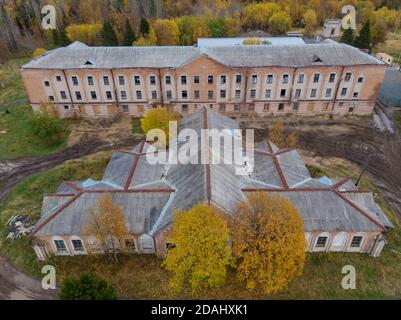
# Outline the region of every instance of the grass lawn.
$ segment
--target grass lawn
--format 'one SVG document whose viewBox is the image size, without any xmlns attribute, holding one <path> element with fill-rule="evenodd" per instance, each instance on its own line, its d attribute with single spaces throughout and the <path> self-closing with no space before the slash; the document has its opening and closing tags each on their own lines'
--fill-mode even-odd
<svg viewBox="0 0 401 320">
<path fill-rule="evenodd" d="M 0 208 L 0 251 L 7 256 L 19 267 L 29 273 L 39 276 L 41 264 L 53 264 L 56 268 L 59 285 L 67 275 L 76 275 L 84 271 L 93 272 L 107 279 L 117 290 L 121 297 L 144 299 L 199 299 L 314 299 L 401 298 L 401 254 L 394 252 L 393 249 L 401 252 L 401 228 L 389 206 L 382 199 L 376 198 L 392 221 L 396 224 L 396 228 L 387 234 L 388 243 L 381 257 L 373 258 L 363 254 L 325 253 L 319 254 L 308 254 L 304 274 L 293 282 L 284 292 L 270 296 L 247 290 L 243 283 L 238 282 L 233 273 L 230 274 L 224 287 L 202 292 L 194 293 L 187 289 L 181 292 L 175 292 L 169 286 L 169 273 L 161 267 L 161 260 L 153 256 L 135 256 L 125 257 L 121 263 L 116 265 L 108 263 L 101 257 L 92 256 L 64 257 L 55 257 L 43 263 L 37 262 L 30 245 L 30 239 L 26 238 L 12 243 L 5 240 L 4 222 L 14 213 L 24 213 L 39 217 L 43 194 L 55 191 L 60 182 L 67 179 L 76 180 L 88 178 L 100 179 L 111 155 L 108 151 L 76 160 L 70 161 L 47 172 L 36 175 L 18 184 L 8 197 L 3 207 Z M 346 264 L 356 267 L 357 277 L 357 290 L 345 290 L 341 289 L 342 269 Z M 346 176 L 351 172 L 355 172 L 353 168 L 342 163 L 338 165 L 319 166 L 317 172 L 333 177 L 334 174 Z M 377 192 L 365 177 L 362 182 L 362 187 Z"/>
<path fill-rule="evenodd" d="M 16 214 L 30 215 L 37 220 L 40 216 L 43 195 L 50 193 L 55 192 L 59 185 L 64 180 L 82 180 L 90 177 L 93 179 L 101 179 L 104 171 L 111 157 L 111 152 L 101 152 L 94 155 L 88 156 L 81 159 L 68 161 L 61 165 L 49 171 L 35 175 L 19 183 L 8 196 L 4 203 L 0 208 L 0 251 L 24 271 L 37 275 L 39 274 L 39 266 L 33 253 L 30 244 L 30 239 L 26 238 L 12 242 L 5 239 L 6 235 L 5 224 L 10 217 Z"/>
<path fill-rule="evenodd" d="M 19 59 L 13 59 L 2 65 L 0 65 L 0 110 L 6 106 L 11 104 L 17 101 L 26 100 L 27 102 L 27 99 L 25 91 L 19 71 L 21 66 L 26 63 L 31 59 L 27 58 L 21 58 Z"/>
</svg>

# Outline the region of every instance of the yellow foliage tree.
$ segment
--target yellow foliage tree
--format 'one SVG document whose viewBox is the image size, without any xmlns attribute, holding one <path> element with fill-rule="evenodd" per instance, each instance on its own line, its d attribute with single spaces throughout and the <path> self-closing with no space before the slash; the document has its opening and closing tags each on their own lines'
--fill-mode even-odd
<svg viewBox="0 0 401 320">
<path fill-rule="evenodd" d="M 163 46 L 173 46 L 178 44 L 179 40 L 180 32 L 179 28 L 177 24 L 174 20 L 164 19 L 157 19 L 154 23 L 153 27 L 156 33 L 158 45 Z"/>
<path fill-rule="evenodd" d="M 285 11 L 281 11 L 274 13 L 269 19 L 269 32 L 273 35 L 278 35 L 283 34 L 291 28 L 292 23 L 291 18 L 287 12 Z"/>
<path fill-rule="evenodd" d="M 101 24 L 74 24 L 67 26 L 66 31 L 68 38 L 72 41 L 79 41 L 84 43 L 88 45 L 100 45 L 101 41 L 101 34 L 103 27 Z"/>
<path fill-rule="evenodd" d="M 150 26 L 149 33 L 149 34 L 145 36 L 141 36 L 137 41 L 134 41 L 133 46 L 156 46 L 157 44 L 157 36 L 155 30 L 151 27 Z"/>
<path fill-rule="evenodd" d="M 284 126 L 282 122 L 280 121 L 275 121 L 270 128 L 268 137 L 270 141 L 271 141 L 280 148 L 292 148 L 296 146 L 297 142 L 297 135 L 294 131 L 288 134 L 285 133 Z"/>
<path fill-rule="evenodd" d="M 271 197 L 267 193 L 259 192 L 250 195 L 247 200 L 239 204 L 235 213 L 232 223 L 232 229 L 233 253 L 238 262 L 237 276 L 242 281 L 246 281 L 247 288 L 260 290 L 266 293 L 272 293 L 280 291 L 286 287 L 293 279 L 302 274 L 305 261 L 305 254 L 306 244 L 302 220 L 297 210 L 290 201 L 282 198 L 277 195 Z"/>
<path fill-rule="evenodd" d="M 272 16 L 274 14 L 280 11 L 281 9 L 280 5 L 276 3 L 272 3 L 266 2 L 268 3 L 251 3 L 246 6 L 243 11 L 242 24 L 245 28 L 252 29 L 256 29 L 267 30 L 269 22 L 269 20 Z"/>
<path fill-rule="evenodd" d="M 42 55 L 48 51 L 42 48 L 38 48 L 33 52 L 32 57 L 35 58 L 36 58 Z"/>
<path fill-rule="evenodd" d="M 121 208 L 115 205 L 110 194 L 105 193 L 100 200 L 98 209 L 90 209 L 84 227 L 84 234 L 89 237 L 95 237 L 100 244 L 105 254 L 110 258 L 113 258 L 117 263 L 119 253 L 123 253 L 125 250 L 125 240 L 130 236 L 126 224 L 126 220 Z"/>
<path fill-rule="evenodd" d="M 166 146 L 169 139 L 169 121 L 177 121 L 177 115 L 165 107 L 158 106 L 157 108 L 152 109 L 148 110 L 144 116 L 140 121 L 141 123 L 141 127 L 146 135 L 150 130 L 155 129 L 160 129 L 164 132 L 166 140 L 164 141 L 158 141 L 158 143 L 161 147 Z"/>
<path fill-rule="evenodd" d="M 309 9 L 305 12 L 304 16 L 305 30 L 307 34 L 311 35 L 313 32 L 318 22 L 316 13 L 313 9 Z"/>
<path fill-rule="evenodd" d="M 248 39 L 244 39 L 242 43 L 244 45 L 258 45 L 262 44 L 262 40 L 257 38 L 246 38 Z"/>
<path fill-rule="evenodd" d="M 175 245 L 168 252 L 165 260 L 163 264 L 165 268 L 173 273 L 171 281 L 171 286 L 178 290 L 183 288 L 187 282 L 194 291 L 203 288 L 217 287 L 224 284 L 227 274 L 227 267 L 231 261 L 231 249 L 227 243 L 229 239 L 229 231 L 226 220 L 217 212 L 205 204 L 200 204 L 187 211 L 177 212 L 174 216 L 174 220 L 171 231 L 167 236 L 166 241 Z"/>
</svg>

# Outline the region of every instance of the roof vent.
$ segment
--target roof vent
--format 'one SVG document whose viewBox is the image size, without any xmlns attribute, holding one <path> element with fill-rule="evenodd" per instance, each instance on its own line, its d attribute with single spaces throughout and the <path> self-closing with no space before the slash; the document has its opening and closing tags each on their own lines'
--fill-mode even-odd
<svg viewBox="0 0 401 320">
<path fill-rule="evenodd" d="M 314 55 L 313 58 L 313 63 L 322 63 L 323 62 L 321 58 L 316 55 Z"/>
<path fill-rule="evenodd" d="M 85 63 L 84 65 L 87 66 L 93 66 L 94 65 L 93 60 L 92 62 L 89 58 Z"/>
</svg>

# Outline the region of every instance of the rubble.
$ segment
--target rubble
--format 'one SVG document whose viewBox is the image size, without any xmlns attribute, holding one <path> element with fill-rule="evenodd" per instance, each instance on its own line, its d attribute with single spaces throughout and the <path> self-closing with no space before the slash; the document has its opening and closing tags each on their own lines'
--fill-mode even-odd
<svg viewBox="0 0 401 320">
<path fill-rule="evenodd" d="M 34 228 L 34 226 L 35 222 L 33 221 L 31 217 L 24 215 L 14 215 L 8 220 L 6 224 L 8 232 L 7 239 L 14 240 L 20 239 L 23 236 L 25 236 L 31 233 Z"/>
</svg>

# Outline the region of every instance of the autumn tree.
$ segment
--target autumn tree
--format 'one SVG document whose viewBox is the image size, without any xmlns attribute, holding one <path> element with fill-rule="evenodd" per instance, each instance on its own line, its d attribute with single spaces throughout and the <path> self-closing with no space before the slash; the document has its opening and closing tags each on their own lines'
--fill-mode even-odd
<svg viewBox="0 0 401 320">
<path fill-rule="evenodd" d="M 224 18 L 220 17 L 219 18 L 215 18 L 209 19 L 208 24 L 209 36 L 212 37 L 223 37 L 227 36 L 227 28 L 226 21 Z"/>
<path fill-rule="evenodd" d="M 315 29 L 316 26 L 318 21 L 317 22 L 317 17 L 316 12 L 312 9 L 308 9 L 305 13 L 303 19 L 304 17 L 305 30 L 308 35 L 311 35 Z"/>
<path fill-rule="evenodd" d="M 260 192 L 249 195 L 247 199 L 239 204 L 234 215 L 231 228 L 233 245 L 232 250 L 237 262 L 237 275 L 240 281 L 245 281 L 249 289 L 261 290 L 266 293 L 273 293 L 283 290 L 293 279 L 302 274 L 305 258 L 306 241 L 304 236 L 303 223 L 298 211 L 290 201 L 277 195 L 271 196 L 266 193 Z"/>
<path fill-rule="evenodd" d="M 129 235 L 129 234 L 126 224 L 126 220 L 121 208 L 114 204 L 111 194 L 105 193 L 101 198 L 99 202 L 99 206 L 97 209 L 93 208 L 89 210 L 84 227 L 84 234 L 88 237 L 94 237 L 101 246 L 105 254 L 110 258 L 117 262 L 119 253 L 123 253 L 125 249 L 125 240 Z"/>
<path fill-rule="evenodd" d="M 158 19 L 154 22 L 153 26 L 156 33 L 158 45 L 163 46 L 173 46 L 178 44 L 179 40 L 179 35 L 180 33 L 179 28 L 177 24 L 174 20 L 164 19 Z"/>
<path fill-rule="evenodd" d="M 269 129 L 269 133 L 268 137 L 270 141 L 271 141 L 280 148 L 292 148 L 296 146 L 297 142 L 297 136 L 295 132 L 293 131 L 289 133 L 285 132 L 283 123 L 280 121 L 274 121 Z"/>
<path fill-rule="evenodd" d="M 132 46 L 132 45 L 137 39 L 133 30 L 130 22 L 128 18 L 127 18 L 125 23 L 125 27 L 123 45 L 126 46 Z"/>
<path fill-rule="evenodd" d="M 180 45 L 192 45 L 196 43 L 198 38 L 208 37 L 209 33 L 208 26 L 208 20 L 204 17 L 187 16 L 183 16 L 176 19 L 176 22 L 179 28 L 179 41 Z"/>
<path fill-rule="evenodd" d="M 73 24 L 66 27 L 66 31 L 68 38 L 72 41 L 79 41 L 84 43 L 88 45 L 101 45 L 101 34 L 103 28 L 101 24 Z"/>
<path fill-rule="evenodd" d="M 281 8 L 279 4 L 275 3 L 265 2 L 267 3 L 251 3 L 244 7 L 243 12 L 243 16 L 241 21 L 244 28 L 250 30 L 260 29 L 261 30 L 267 30 L 269 23 L 269 19 L 276 13 L 281 11 Z"/>
<path fill-rule="evenodd" d="M 274 13 L 269 19 L 269 31 L 274 35 L 278 35 L 283 34 L 290 29 L 291 25 L 291 19 L 287 12 L 283 11 L 279 11 L 281 12 Z"/>
<path fill-rule="evenodd" d="M 167 270 L 173 273 L 171 281 L 171 286 L 176 289 L 181 289 L 188 283 L 193 290 L 204 288 L 216 287 L 224 284 L 227 274 L 227 266 L 230 265 L 231 253 L 231 249 L 228 245 L 229 237 L 229 232 L 226 220 L 215 210 L 205 204 L 199 204 L 189 210 L 175 213 L 171 231 L 166 238 L 167 242 L 173 244 L 173 247 L 168 251 L 167 256 L 163 264 Z"/>
<path fill-rule="evenodd" d="M 340 41 L 342 43 L 348 44 L 349 45 L 353 45 L 354 43 L 354 30 L 350 28 L 349 28 L 345 30 L 344 30 L 341 36 Z"/>
<path fill-rule="evenodd" d="M 157 37 L 155 31 L 151 26 L 148 34 L 141 36 L 138 40 L 134 41 L 133 45 L 136 46 L 156 46 L 157 44 Z"/>
<path fill-rule="evenodd" d="M 32 58 L 36 58 L 46 53 L 47 51 L 46 49 L 42 48 L 39 48 L 35 49 L 35 50 L 32 55 Z"/>
<path fill-rule="evenodd" d="M 155 129 L 159 129 L 163 131 L 166 137 L 166 141 L 158 141 L 159 146 L 165 146 L 169 140 L 169 121 L 177 121 L 177 115 L 168 109 L 169 108 L 159 106 L 159 107 L 152 109 L 148 110 L 144 116 L 140 121 L 141 123 L 141 128 L 146 135 L 150 130 Z"/>
</svg>

